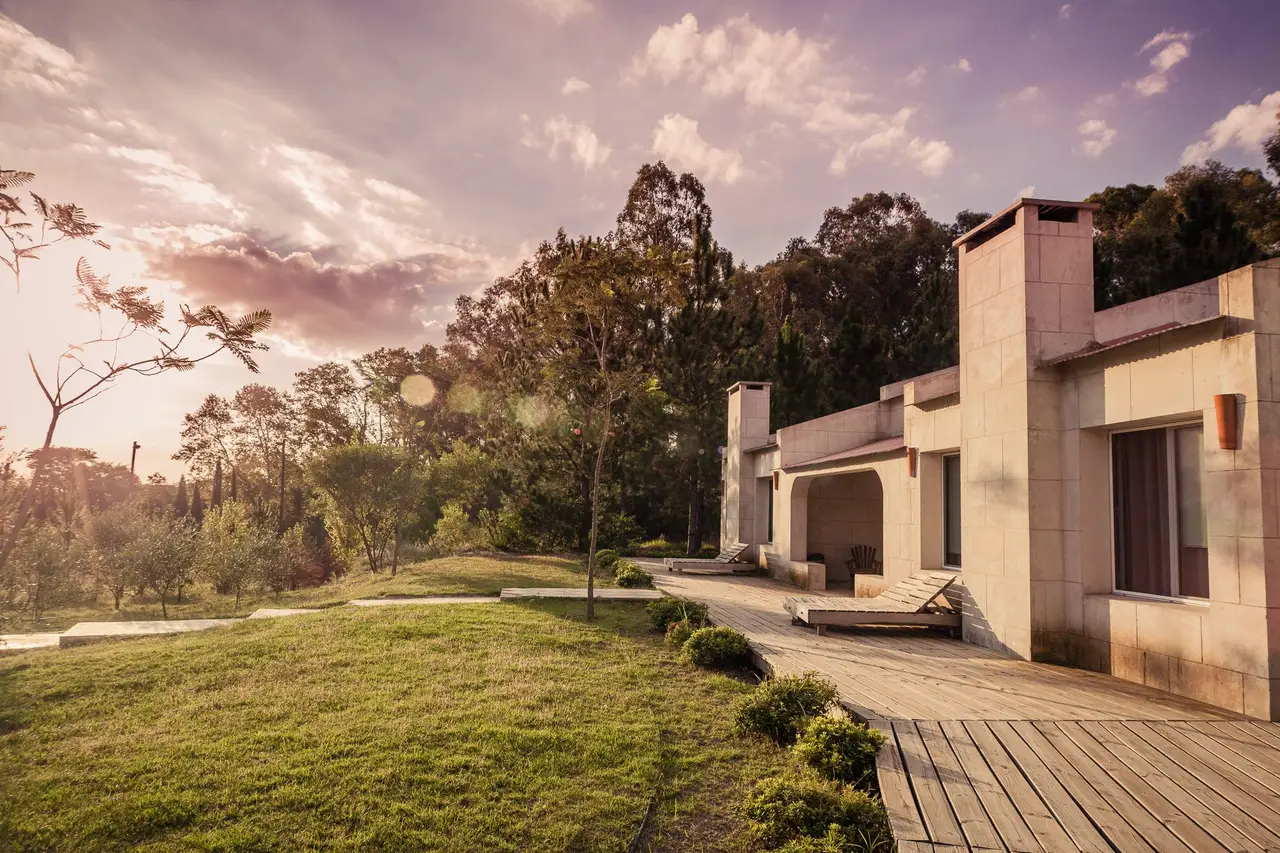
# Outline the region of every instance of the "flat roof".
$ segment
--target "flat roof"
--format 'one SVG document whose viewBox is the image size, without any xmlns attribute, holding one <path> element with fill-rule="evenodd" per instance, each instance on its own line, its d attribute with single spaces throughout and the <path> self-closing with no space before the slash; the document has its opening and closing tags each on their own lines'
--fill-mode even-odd
<svg viewBox="0 0 1280 853">
<path fill-rule="evenodd" d="M 953 242 L 953 247 L 957 247 L 969 241 L 991 227 L 997 222 L 1025 205 L 1033 205 L 1039 208 L 1067 208 L 1097 210 L 1101 206 L 1095 203 L 1027 197 L 1020 197 L 1012 203 L 960 237 Z"/>
<path fill-rule="evenodd" d="M 897 435 L 865 444 L 851 449 L 830 454 L 785 467 L 784 470 L 789 470 L 808 467 L 872 455 L 905 449 L 904 435 Z"/>
</svg>

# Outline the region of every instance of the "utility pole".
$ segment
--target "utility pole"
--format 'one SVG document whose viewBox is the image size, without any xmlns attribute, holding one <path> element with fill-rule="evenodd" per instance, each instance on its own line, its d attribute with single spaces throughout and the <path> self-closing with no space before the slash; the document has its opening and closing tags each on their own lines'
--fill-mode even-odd
<svg viewBox="0 0 1280 853">
<path fill-rule="evenodd" d="M 132 444 L 130 471 L 133 475 L 135 468 L 137 451 L 140 449 L 141 445 L 135 440 Z"/>
</svg>

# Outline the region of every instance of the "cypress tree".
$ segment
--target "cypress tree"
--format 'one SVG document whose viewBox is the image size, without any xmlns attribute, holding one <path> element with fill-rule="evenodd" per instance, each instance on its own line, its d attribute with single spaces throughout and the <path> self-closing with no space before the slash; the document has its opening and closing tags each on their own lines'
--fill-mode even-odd
<svg viewBox="0 0 1280 853">
<path fill-rule="evenodd" d="M 184 474 L 181 476 L 177 485 L 177 490 L 174 503 L 174 513 L 176 518 L 183 518 L 188 516 L 189 512 L 189 507 L 187 491 Z"/>
<path fill-rule="evenodd" d="M 212 490 L 211 506 L 217 508 L 221 506 L 222 502 L 222 479 L 223 475 L 221 458 L 216 461 Z"/>
<path fill-rule="evenodd" d="M 237 491 L 237 470 L 233 467 L 231 472 L 230 485 L 230 500 L 234 502 L 238 500 Z"/>
<path fill-rule="evenodd" d="M 198 483 L 193 488 L 190 513 L 198 525 L 202 525 L 205 511 L 205 506 L 199 488 Z"/>
</svg>

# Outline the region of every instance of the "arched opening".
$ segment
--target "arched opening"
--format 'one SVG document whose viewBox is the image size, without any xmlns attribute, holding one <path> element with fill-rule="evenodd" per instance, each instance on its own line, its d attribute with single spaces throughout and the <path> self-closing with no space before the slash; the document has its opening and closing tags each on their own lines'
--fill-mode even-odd
<svg viewBox="0 0 1280 853">
<path fill-rule="evenodd" d="M 883 490 L 879 476 L 874 470 L 816 477 L 811 480 L 805 500 L 806 531 L 794 544 L 803 544 L 803 549 L 793 546 L 793 551 L 805 552 L 795 559 L 826 563 L 827 588 L 852 587 L 853 581 L 847 563 L 855 546 L 872 546 L 879 561 L 884 559 L 884 537 Z"/>
</svg>

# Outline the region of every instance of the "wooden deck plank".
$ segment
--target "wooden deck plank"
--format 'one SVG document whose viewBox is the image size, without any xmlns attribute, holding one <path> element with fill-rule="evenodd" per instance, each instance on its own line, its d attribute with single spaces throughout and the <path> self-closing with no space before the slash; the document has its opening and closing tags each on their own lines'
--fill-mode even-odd
<svg viewBox="0 0 1280 853">
<path fill-rule="evenodd" d="M 1064 737 L 1068 738 L 1131 796 L 1138 801 L 1157 819 L 1178 836 L 1188 848 L 1198 851 L 1225 850 L 1229 847 L 1215 840 L 1213 832 L 1225 830 L 1229 836 L 1235 834 L 1183 791 L 1176 789 L 1172 800 L 1158 790 L 1138 771 L 1111 752 L 1088 733 L 1079 722 L 1068 721 L 1054 724 Z M 1042 730 L 1049 724 L 1038 723 Z"/>
<path fill-rule="evenodd" d="M 1194 761 L 1221 776 L 1246 796 L 1265 808 L 1257 810 L 1259 820 L 1275 831 L 1280 832 L 1280 796 L 1274 788 L 1280 786 L 1280 780 L 1262 771 L 1254 764 L 1232 760 L 1231 753 L 1221 754 L 1219 749 L 1211 750 L 1167 724 L 1143 722 L 1129 725 L 1133 729 L 1159 749 L 1164 749 L 1183 757 L 1180 761 Z"/>
<path fill-rule="evenodd" d="M 941 721 L 941 728 L 1005 847 L 1013 853 L 1040 853 L 1043 849 L 1011 796 L 1000 784 L 993 770 L 960 721 Z M 1053 822 L 1046 812 L 1045 817 Z"/>
<path fill-rule="evenodd" d="M 916 729 L 921 738 L 969 847 L 996 849 L 1002 847 L 999 834 L 985 810 L 969 778 L 955 754 L 938 721 L 922 721 L 916 724 Z"/>
<path fill-rule="evenodd" d="M 917 803 L 931 842 L 963 846 L 967 843 L 934 766 L 929 757 L 923 741 L 911 721 L 893 721 L 892 726 L 903 755 L 904 765 L 911 780 Z"/>
<path fill-rule="evenodd" d="M 1180 851 L 1191 853 L 1194 849 L 1153 816 L 1144 802 L 1112 776 L 1061 730 L 1057 722 L 1014 724 L 1025 736 L 1031 729 L 1065 760 L 1069 766 L 1068 777 L 1074 779 L 1077 775 L 1087 786 L 1073 791 L 1073 795 L 1096 821 L 1101 806 L 1113 810 L 1138 837 L 1162 853 L 1174 853 Z M 1148 799 L 1169 818 L 1177 811 L 1168 807 L 1158 795 Z M 1115 842 L 1120 840 L 1108 832 L 1109 839 Z M 1210 850 L 1215 849 L 1215 845 L 1203 849 Z"/>
<path fill-rule="evenodd" d="M 1093 853 L 1110 853 L 1112 848 L 1099 832 L 1091 818 L 1059 779 L 1061 763 L 1045 756 L 1054 766 L 1050 767 L 1012 727 L 1015 723 L 996 720 L 988 726 L 1019 767 L 1079 849 Z M 1135 851 L 1149 851 L 1150 847 L 1136 839 Z"/>
<path fill-rule="evenodd" d="M 1280 838 L 1227 798 L 1118 722 L 1080 722 L 1081 728 L 1172 802 L 1177 802 L 1184 812 L 1230 849 L 1240 851 L 1272 850 L 1280 842 Z"/>
<path fill-rule="evenodd" d="M 886 741 L 877 755 L 877 773 L 882 802 L 885 806 L 895 838 L 899 841 L 900 849 L 903 842 L 929 842 L 929 836 L 923 823 L 920 810 L 912 791 L 896 736 L 890 723 L 882 720 L 872 720 L 867 723 L 885 736 Z"/>
<path fill-rule="evenodd" d="M 1175 729 L 1184 732 L 1187 736 L 1195 738 L 1208 738 L 1214 744 L 1228 750 L 1240 759 L 1258 767 L 1260 771 L 1275 781 L 1280 781 L 1280 750 L 1251 735 L 1247 729 L 1234 724 L 1227 724 L 1220 726 L 1204 721 L 1180 721 L 1167 724 Z M 1269 786 L 1275 791 L 1275 783 Z"/>
</svg>

